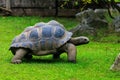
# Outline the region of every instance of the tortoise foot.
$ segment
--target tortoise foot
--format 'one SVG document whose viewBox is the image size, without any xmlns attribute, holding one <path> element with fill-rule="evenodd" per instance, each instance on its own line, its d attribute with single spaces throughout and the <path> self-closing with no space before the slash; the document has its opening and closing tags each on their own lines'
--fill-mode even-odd
<svg viewBox="0 0 120 80">
<path fill-rule="evenodd" d="M 70 60 L 67 62 L 76 63 L 76 60 Z"/>
<path fill-rule="evenodd" d="M 12 61 L 11 62 L 11 63 L 15 64 L 19 64 L 23 61 L 21 60 L 14 60 Z"/>
</svg>

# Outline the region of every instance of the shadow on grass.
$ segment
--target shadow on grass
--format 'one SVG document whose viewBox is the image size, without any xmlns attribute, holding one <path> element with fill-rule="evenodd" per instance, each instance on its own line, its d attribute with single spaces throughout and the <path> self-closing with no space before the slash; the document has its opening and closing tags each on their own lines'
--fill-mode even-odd
<svg viewBox="0 0 120 80">
<path fill-rule="evenodd" d="M 90 65 L 91 64 L 90 61 L 82 60 L 80 59 L 79 61 L 78 59 L 76 63 L 68 62 L 68 60 L 63 58 L 57 59 L 46 58 L 48 59 L 44 58 L 40 59 L 42 58 L 39 59 L 40 58 L 35 59 L 37 58 L 34 58 L 30 60 L 23 60 L 23 63 L 28 64 L 67 64 L 67 65 L 71 64 L 72 66 L 72 64 L 77 67 L 86 68 L 88 68 Z"/>
<path fill-rule="evenodd" d="M 30 60 L 23 60 L 23 63 L 68 63 L 68 61 L 67 60 L 59 59 L 32 59 Z"/>
<path fill-rule="evenodd" d="M 84 58 L 77 59 L 77 62 L 76 63 L 68 62 L 68 60 L 64 58 L 57 59 L 47 58 L 33 58 L 29 60 L 24 59 L 22 60 L 22 64 L 76 64 L 77 66 L 81 66 L 82 68 L 86 68 L 90 66 L 91 64 L 95 64 L 96 62 L 95 61 Z M 11 60 L 11 58 L 8 58 L 10 59 L 6 60 L 10 62 Z"/>
</svg>

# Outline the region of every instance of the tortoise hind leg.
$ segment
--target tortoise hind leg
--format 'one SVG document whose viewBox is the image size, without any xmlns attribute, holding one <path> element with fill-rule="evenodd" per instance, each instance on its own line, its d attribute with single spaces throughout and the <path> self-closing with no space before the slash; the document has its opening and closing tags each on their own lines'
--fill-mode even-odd
<svg viewBox="0 0 120 80">
<path fill-rule="evenodd" d="M 53 59 L 60 59 L 60 53 L 56 52 L 58 53 L 53 54 Z"/>
<path fill-rule="evenodd" d="M 25 59 L 30 60 L 32 59 L 32 54 L 26 54 L 24 57 Z"/>
<path fill-rule="evenodd" d="M 22 62 L 22 58 L 27 54 L 27 50 L 23 49 L 18 49 L 15 54 L 11 61 L 12 63 L 17 64 L 18 64 Z"/>
</svg>

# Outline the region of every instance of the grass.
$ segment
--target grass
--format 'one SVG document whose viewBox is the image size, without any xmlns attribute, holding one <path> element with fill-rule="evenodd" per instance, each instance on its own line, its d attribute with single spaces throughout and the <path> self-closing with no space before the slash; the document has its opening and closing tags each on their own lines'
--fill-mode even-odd
<svg viewBox="0 0 120 80">
<path fill-rule="evenodd" d="M 54 19 L 60 22 L 65 25 L 66 28 L 69 29 L 75 26 L 79 23 L 74 19 L 72 18 L 66 19 L 68 18 L 62 18 L 44 17 L 45 18 L 39 17 L 0 17 L 0 47 L 0 79 L 3 80 L 119 80 L 120 78 L 120 72 L 113 72 L 109 70 L 110 67 L 113 62 L 115 57 L 116 57 L 120 50 L 119 44 L 114 41 L 112 43 L 111 40 L 116 40 L 111 37 L 111 36 L 115 37 L 114 36 L 113 34 L 105 38 L 102 39 L 107 40 L 111 42 L 97 42 L 92 41 L 88 44 L 86 45 L 82 45 L 77 47 L 77 62 L 76 64 L 70 63 L 67 62 L 67 56 L 66 54 L 62 54 L 61 57 L 61 59 L 56 61 L 52 60 L 52 56 L 51 55 L 45 56 L 39 56 L 41 57 L 36 56 L 35 55 L 31 61 L 25 61 L 21 64 L 12 64 L 10 63 L 11 59 L 13 56 L 9 50 L 8 50 L 12 40 L 14 37 L 24 30 L 24 28 L 28 26 L 33 25 L 38 22 L 42 21 L 47 22 L 52 19 Z"/>
</svg>

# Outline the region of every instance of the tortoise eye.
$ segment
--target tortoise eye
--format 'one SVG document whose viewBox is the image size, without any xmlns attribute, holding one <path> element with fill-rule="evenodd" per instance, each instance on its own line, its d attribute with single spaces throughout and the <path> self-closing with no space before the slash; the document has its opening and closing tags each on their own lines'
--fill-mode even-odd
<svg viewBox="0 0 120 80">
<path fill-rule="evenodd" d="M 57 38 L 61 38 L 64 34 L 65 33 L 64 29 L 60 28 L 61 27 L 56 27 L 56 30 L 54 36 Z"/>
</svg>

